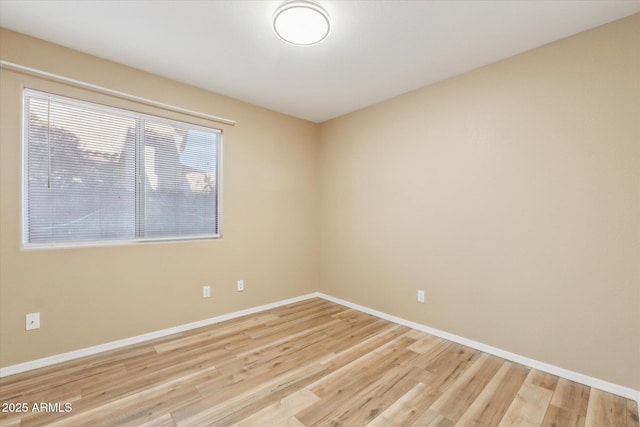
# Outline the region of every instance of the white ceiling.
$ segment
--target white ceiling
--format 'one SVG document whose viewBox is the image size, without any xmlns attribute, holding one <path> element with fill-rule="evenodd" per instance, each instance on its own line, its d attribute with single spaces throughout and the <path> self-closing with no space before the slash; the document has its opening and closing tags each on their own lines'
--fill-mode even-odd
<svg viewBox="0 0 640 427">
<path fill-rule="evenodd" d="M 406 1 L 371 1 L 319 0 L 332 17 L 332 31 L 325 41 L 312 47 L 296 47 L 280 41 L 271 29 L 271 16 L 282 1 L 144 0 L 119 1 L 91 0 L 0 0 L 0 26 L 47 40 L 85 52 L 314 122 L 321 122 L 501 59 L 640 11 L 640 0 L 594 0 Z"/>
</svg>

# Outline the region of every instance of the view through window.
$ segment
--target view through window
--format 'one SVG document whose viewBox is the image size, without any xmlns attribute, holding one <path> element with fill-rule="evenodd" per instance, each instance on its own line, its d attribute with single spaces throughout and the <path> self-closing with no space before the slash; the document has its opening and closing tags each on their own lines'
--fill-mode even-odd
<svg viewBox="0 0 640 427">
<path fill-rule="evenodd" d="M 220 130 L 150 116 L 25 89 L 24 97 L 25 181 L 25 244 L 39 244 L 111 241 L 115 240 L 136 241 L 159 239 L 215 238 L 220 236 L 219 217 L 219 169 L 221 138 Z"/>
</svg>

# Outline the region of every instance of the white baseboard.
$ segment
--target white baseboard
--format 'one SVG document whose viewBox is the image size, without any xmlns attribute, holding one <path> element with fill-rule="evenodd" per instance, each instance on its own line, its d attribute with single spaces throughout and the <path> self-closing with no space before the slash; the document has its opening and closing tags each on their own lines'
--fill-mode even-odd
<svg viewBox="0 0 640 427">
<path fill-rule="evenodd" d="M 226 314 L 203 320 L 132 337 L 106 343 L 56 355 L 5 367 L 0 369 L 0 378 L 39 368 L 40 368 L 107 351 L 121 348 L 178 333 L 218 323 L 243 316 L 253 314 L 281 306 L 298 302 L 320 296 L 317 292 L 309 294 L 255 307 Z"/>
<path fill-rule="evenodd" d="M 620 396 L 637 401 L 640 409 L 640 391 L 602 380 L 532 359 L 478 342 L 417 323 L 344 300 L 321 293 L 319 293 L 319 297 L 338 304 L 402 325 L 452 341 L 526 366 L 561 377 Z"/>
<path fill-rule="evenodd" d="M 523 365 L 614 394 L 637 401 L 640 408 L 640 391 L 612 383 L 552 365 L 532 359 L 443 331 L 382 312 L 325 294 L 318 292 L 308 294 L 226 314 L 203 320 L 103 344 L 31 361 L 0 368 L 0 378 L 43 367 L 132 345 L 201 327 L 252 314 L 317 297 L 402 325 L 446 339 Z"/>
</svg>

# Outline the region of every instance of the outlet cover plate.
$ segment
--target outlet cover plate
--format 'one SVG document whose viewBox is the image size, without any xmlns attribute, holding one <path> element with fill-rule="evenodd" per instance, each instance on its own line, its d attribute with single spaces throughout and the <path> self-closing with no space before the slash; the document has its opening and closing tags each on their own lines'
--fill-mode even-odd
<svg viewBox="0 0 640 427">
<path fill-rule="evenodd" d="M 40 313 L 30 313 L 26 315 L 26 330 L 40 329 Z"/>
</svg>

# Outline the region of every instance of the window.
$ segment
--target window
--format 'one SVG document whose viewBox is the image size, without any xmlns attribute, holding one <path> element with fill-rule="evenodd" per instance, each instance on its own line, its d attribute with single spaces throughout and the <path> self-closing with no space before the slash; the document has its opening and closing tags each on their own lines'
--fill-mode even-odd
<svg viewBox="0 0 640 427">
<path fill-rule="evenodd" d="M 26 245 L 116 241 L 135 241 L 213 238 L 220 236 L 220 169 L 221 131 L 30 90 L 24 90 L 24 138 L 25 160 L 24 177 L 25 203 L 24 240 Z"/>
</svg>

